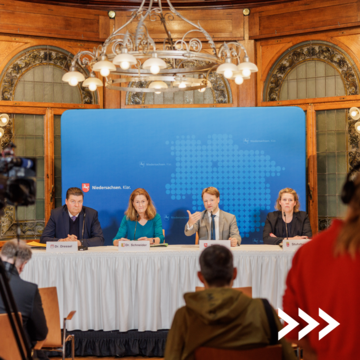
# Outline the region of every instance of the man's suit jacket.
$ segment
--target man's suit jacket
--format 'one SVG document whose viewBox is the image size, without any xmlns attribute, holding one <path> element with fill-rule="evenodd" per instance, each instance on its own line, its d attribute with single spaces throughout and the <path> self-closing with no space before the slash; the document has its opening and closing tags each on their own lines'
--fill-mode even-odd
<svg viewBox="0 0 360 360">
<path fill-rule="evenodd" d="M 221 240 L 226 240 L 230 238 L 235 238 L 238 240 L 236 244 L 241 245 L 241 237 L 238 228 L 235 215 L 226 212 L 219 209 L 219 236 Z M 211 226 L 208 215 L 205 209 L 202 213 L 201 219 L 196 222 L 193 226 L 191 230 L 188 230 L 186 223 L 185 228 L 185 235 L 190 236 L 197 232 L 199 236 L 199 240 L 209 240 L 211 237 Z"/>
<path fill-rule="evenodd" d="M 102 246 L 104 243 L 104 239 L 103 234 L 99 220 L 97 211 L 91 208 L 83 206 L 82 210 L 79 215 L 79 240 L 82 239 L 85 246 Z M 67 238 L 69 233 L 69 213 L 66 205 L 52 210 L 50 218 L 44 230 L 40 239 L 40 243 L 45 243 L 48 241 L 57 241 L 60 239 Z M 84 214 L 86 214 L 85 218 L 84 235 L 82 236 L 83 223 L 84 219 Z"/>
<path fill-rule="evenodd" d="M 45 340 L 48 332 L 45 316 L 42 305 L 42 303 L 38 288 L 36 284 L 22 280 L 19 275 L 17 270 L 11 263 L 4 262 L 5 267 L 9 280 L 10 287 L 12 291 L 17 308 L 22 316 L 22 320 L 25 331 L 32 346 L 38 341 Z M 0 314 L 6 313 L 6 312 L 3 302 L 0 295 Z"/>
<path fill-rule="evenodd" d="M 268 213 L 263 232 L 263 240 L 264 244 L 271 244 L 276 245 L 280 244 L 283 240 L 284 226 L 282 219 L 281 211 L 276 211 Z M 309 219 L 307 213 L 302 211 L 298 211 L 293 213 L 293 219 L 290 232 L 288 235 L 289 237 L 300 236 L 308 236 L 308 238 L 312 238 L 312 232 Z M 273 233 L 276 237 L 271 237 L 269 233 Z"/>
</svg>

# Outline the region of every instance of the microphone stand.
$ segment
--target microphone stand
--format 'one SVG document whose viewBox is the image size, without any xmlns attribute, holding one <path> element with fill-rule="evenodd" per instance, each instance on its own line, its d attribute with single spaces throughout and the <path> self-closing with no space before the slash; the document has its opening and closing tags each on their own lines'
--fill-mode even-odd
<svg viewBox="0 0 360 360">
<path fill-rule="evenodd" d="M 285 222 L 286 233 L 287 239 L 289 238 L 288 234 L 288 230 L 286 220 L 286 213 L 284 212 L 283 214 L 285 219 L 284 223 Z"/>
</svg>

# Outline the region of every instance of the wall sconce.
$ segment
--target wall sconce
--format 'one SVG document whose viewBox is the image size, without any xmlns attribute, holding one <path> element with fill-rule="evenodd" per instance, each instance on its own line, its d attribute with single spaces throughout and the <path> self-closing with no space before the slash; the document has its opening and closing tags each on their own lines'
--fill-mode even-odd
<svg viewBox="0 0 360 360">
<path fill-rule="evenodd" d="M 116 12 L 112 10 L 108 11 L 108 17 L 111 19 L 115 19 L 116 15 Z"/>
</svg>

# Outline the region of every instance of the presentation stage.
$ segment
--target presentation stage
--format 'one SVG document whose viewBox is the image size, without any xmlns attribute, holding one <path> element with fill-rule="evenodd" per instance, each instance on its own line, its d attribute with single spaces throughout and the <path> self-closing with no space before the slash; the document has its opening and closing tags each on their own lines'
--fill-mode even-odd
<svg viewBox="0 0 360 360">
<path fill-rule="evenodd" d="M 84 205 L 97 210 L 105 239 L 105 245 L 111 245 L 128 205 L 130 194 L 137 188 L 143 188 L 148 191 L 162 220 L 166 244 L 194 244 L 196 236 L 186 237 L 183 231 L 188 219 L 187 209 L 192 213 L 205 210 L 201 196 L 203 188 L 214 186 L 220 191 L 220 209 L 235 215 L 243 244 L 262 244 L 262 233 L 267 213 L 273 211 L 279 191 L 286 186 L 295 189 L 299 195 L 301 210 L 306 211 L 306 139 L 305 112 L 298 107 L 258 107 L 254 108 L 217 108 L 74 110 L 66 111 L 61 118 L 62 196 L 64 204 L 66 191 L 69 187 L 81 187 L 84 192 Z"/>
</svg>

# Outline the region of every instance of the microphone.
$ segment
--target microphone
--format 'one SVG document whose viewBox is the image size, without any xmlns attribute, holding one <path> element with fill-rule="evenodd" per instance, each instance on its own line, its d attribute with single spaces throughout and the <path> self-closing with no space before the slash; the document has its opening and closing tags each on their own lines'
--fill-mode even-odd
<svg viewBox="0 0 360 360">
<path fill-rule="evenodd" d="M 288 233 L 287 225 L 286 220 L 286 213 L 285 212 L 283 213 L 285 220 L 285 224 L 286 230 L 287 240 L 289 238 Z"/>
<path fill-rule="evenodd" d="M 83 239 L 84 237 L 85 224 L 86 216 L 85 208 L 83 207 L 84 218 L 83 219 L 82 234 L 80 240 L 80 241 L 82 245 L 78 247 L 79 252 L 80 251 L 83 251 L 88 250 L 88 247 L 84 245 Z"/>
<path fill-rule="evenodd" d="M 136 215 L 136 221 L 134 233 L 133 240 L 135 240 L 136 232 L 137 224 L 138 220 L 137 220 L 139 216 L 138 212 Z"/>
</svg>

